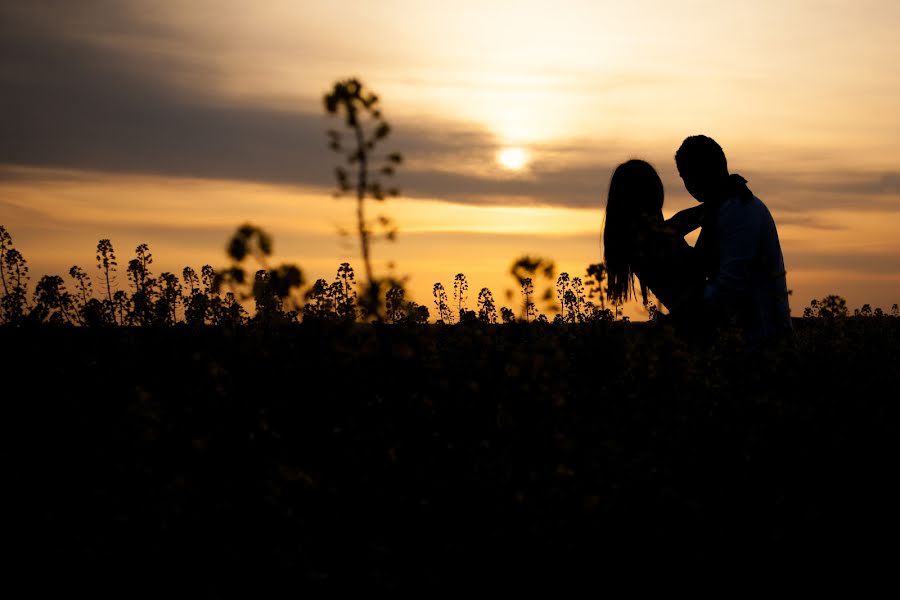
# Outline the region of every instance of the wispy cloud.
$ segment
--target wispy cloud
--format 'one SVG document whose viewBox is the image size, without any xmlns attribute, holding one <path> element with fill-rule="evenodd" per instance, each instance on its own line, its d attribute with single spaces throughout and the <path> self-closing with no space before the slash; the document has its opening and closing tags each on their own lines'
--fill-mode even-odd
<svg viewBox="0 0 900 600">
<path fill-rule="evenodd" d="M 870 252 L 824 252 L 818 251 L 812 252 L 793 250 L 787 258 L 789 270 L 844 272 L 852 272 L 858 276 L 865 275 L 895 275 L 900 274 L 900 254 L 896 251 Z"/>
</svg>

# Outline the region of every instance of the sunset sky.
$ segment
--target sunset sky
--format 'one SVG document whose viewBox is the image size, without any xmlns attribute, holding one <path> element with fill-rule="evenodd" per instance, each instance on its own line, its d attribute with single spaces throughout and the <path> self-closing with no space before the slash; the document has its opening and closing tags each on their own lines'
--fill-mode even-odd
<svg viewBox="0 0 900 600">
<path fill-rule="evenodd" d="M 227 265 L 223 246 L 233 229 L 248 220 L 273 234 L 276 262 L 297 262 L 309 280 L 332 277 L 341 261 L 363 270 L 356 239 L 338 234 L 354 228 L 354 200 L 332 198 L 337 155 L 328 150 L 325 131 L 341 123 L 326 116 L 321 98 L 338 78 L 358 77 L 380 96 L 392 133 L 383 146 L 406 157 L 395 179 L 403 194 L 371 209 L 392 216 L 400 229 L 397 242 L 375 245 L 376 272 L 407 275 L 412 298 L 433 308 L 431 290 L 437 280 L 450 289 L 456 272 L 468 275 L 470 309 L 481 287 L 490 287 L 499 305 L 513 306 L 503 293 L 513 285 L 509 264 L 523 253 L 549 257 L 575 277 L 601 258 L 600 233 L 610 174 L 621 161 L 640 157 L 654 164 L 665 182 L 667 214 L 694 205 L 675 170 L 673 154 L 685 136 L 702 133 L 719 141 L 734 172 L 741 173 L 774 214 L 782 242 L 794 316 L 813 299 L 837 292 L 854 308 L 866 303 L 888 309 L 900 299 L 900 8 L 896 1 L 601 1 L 505 2 L 456 0 L 304 1 L 0 0 L 0 218 L 31 267 L 32 285 L 44 273 L 64 273 L 75 263 L 96 274 L 94 251 L 99 238 L 111 238 L 123 267 L 138 243 L 149 243 L 156 272 Z"/>
</svg>

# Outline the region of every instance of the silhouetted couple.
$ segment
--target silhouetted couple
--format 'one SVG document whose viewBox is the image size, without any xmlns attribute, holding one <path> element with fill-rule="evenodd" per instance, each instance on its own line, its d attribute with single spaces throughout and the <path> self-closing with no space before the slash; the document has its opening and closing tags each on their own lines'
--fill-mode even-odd
<svg viewBox="0 0 900 600">
<path fill-rule="evenodd" d="M 724 151 L 712 138 L 699 135 L 686 138 L 675 155 L 677 168 L 687 190 L 701 205 L 679 212 L 666 221 L 663 217 L 664 188 L 652 165 L 640 160 L 630 160 L 618 166 L 610 182 L 604 229 L 604 258 L 608 273 L 608 298 L 614 302 L 623 302 L 634 296 L 634 276 L 638 278 L 644 305 L 648 303 L 648 289 L 665 306 L 676 326 L 685 332 L 703 337 L 724 327 L 732 327 L 741 333 L 749 347 L 757 349 L 764 341 L 780 337 L 792 330 L 783 257 L 774 220 L 766 206 L 749 189 L 743 176 L 729 173 Z M 690 246 L 683 237 L 697 228 L 701 230 L 695 246 Z"/>
</svg>

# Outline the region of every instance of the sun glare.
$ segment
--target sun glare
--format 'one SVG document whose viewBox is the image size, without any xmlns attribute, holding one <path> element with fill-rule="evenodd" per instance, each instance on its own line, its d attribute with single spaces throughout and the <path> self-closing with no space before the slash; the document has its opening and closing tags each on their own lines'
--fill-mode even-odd
<svg viewBox="0 0 900 600">
<path fill-rule="evenodd" d="M 518 171 L 525 167 L 528 162 L 529 158 L 528 154 L 521 147 L 508 147 L 499 151 L 497 155 L 497 162 L 505 169 L 513 171 Z"/>
</svg>

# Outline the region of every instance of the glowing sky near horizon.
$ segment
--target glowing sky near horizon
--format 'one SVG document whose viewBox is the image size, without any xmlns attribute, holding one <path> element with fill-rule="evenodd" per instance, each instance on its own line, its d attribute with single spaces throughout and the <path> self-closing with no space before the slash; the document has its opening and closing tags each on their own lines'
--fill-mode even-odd
<svg viewBox="0 0 900 600">
<path fill-rule="evenodd" d="M 278 259 L 298 261 L 310 278 L 331 278 L 339 262 L 360 263 L 354 241 L 335 232 L 354 229 L 352 200 L 332 200 L 331 170 L 337 160 L 327 149 L 321 96 L 336 79 L 357 75 L 379 94 L 394 132 L 386 144 L 406 155 L 396 180 L 404 195 L 372 209 L 389 213 L 400 228 L 399 242 L 375 246 L 380 268 L 393 261 L 417 301 L 431 305 L 431 285 L 464 271 L 470 280 L 470 305 L 481 287 L 490 287 L 503 306 L 510 262 L 524 253 L 547 255 L 575 276 L 600 258 L 600 226 L 609 175 L 618 163 L 636 156 L 655 164 L 667 188 L 666 212 L 693 205 L 674 170 L 673 153 L 685 136 L 704 132 L 722 143 L 732 169 L 745 175 L 775 216 L 782 239 L 794 315 L 814 298 L 838 292 L 854 307 L 866 303 L 886 308 L 900 300 L 900 89 L 900 5 L 891 1 L 833 2 L 433 2 L 427 1 L 341 2 L 158 2 L 0 3 L 0 218 L 32 266 L 33 282 L 41 272 L 63 273 L 75 262 L 90 267 L 97 239 L 109 236 L 123 258 L 140 242 L 150 243 L 158 270 L 225 263 L 224 239 L 245 220 L 273 231 Z"/>
</svg>

